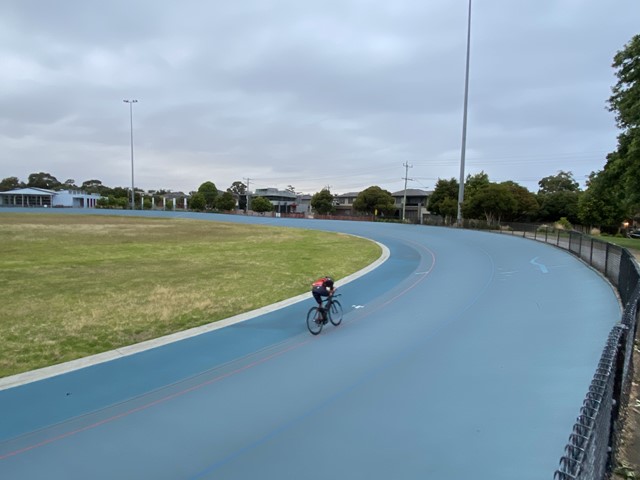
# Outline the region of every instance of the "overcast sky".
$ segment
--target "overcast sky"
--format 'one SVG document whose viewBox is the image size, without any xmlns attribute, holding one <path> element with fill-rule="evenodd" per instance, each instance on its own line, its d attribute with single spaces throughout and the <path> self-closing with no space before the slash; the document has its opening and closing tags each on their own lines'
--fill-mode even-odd
<svg viewBox="0 0 640 480">
<path fill-rule="evenodd" d="M 44 171 L 61 181 L 98 179 L 109 187 L 131 187 L 130 112 L 123 99 L 138 99 L 133 108 L 135 187 L 190 192 L 209 179 L 224 191 L 235 181 L 250 179 L 250 189 L 293 185 L 298 192 L 314 193 L 327 186 L 336 194 L 378 185 L 392 192 L 404 189 L 405 163 L 410 165 L 408 188 L 433 189 L 438 178 L 460 178 L 468 0 L 180 0 L 1 0 L 0 5 L 0 178 L 15 176 L 26 182 L 29 174 Z M 606 103 L 616 79 L 611 65 L 613 57 L 640 29 L 639 0 L 473 0 L 466 174 L 487 173 L 491 181 L 514 181 L 537 193 L 540 178 L 569 170 L 582 185 L 589 172 L 603 168 L 606 154 L 616 148 L 617 127 Z"/>
</svg>

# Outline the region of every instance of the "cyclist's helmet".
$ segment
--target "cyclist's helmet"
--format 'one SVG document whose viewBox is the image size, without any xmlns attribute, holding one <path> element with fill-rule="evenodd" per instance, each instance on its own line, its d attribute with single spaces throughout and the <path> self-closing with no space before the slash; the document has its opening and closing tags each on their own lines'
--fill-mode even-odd
<svg viewBox="0 0 640 480">
<path fill-rule="evenodd" d="M 327 276 L 323 282 L 326 287 L 332 288 L 334 285 L 334 281 L 331 277 Z"/>
</svg>

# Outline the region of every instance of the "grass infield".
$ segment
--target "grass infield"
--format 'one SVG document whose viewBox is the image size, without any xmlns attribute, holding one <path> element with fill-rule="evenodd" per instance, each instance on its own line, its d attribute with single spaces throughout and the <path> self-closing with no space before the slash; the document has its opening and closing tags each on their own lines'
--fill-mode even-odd
<svg viewBox="0 0 640 480">
<path fill-rule="evenodd" d="M 0 291 L 0 377 L 11 375 L 99 353 L 223 319 L 304 293 L 318 276 L 328 274 L 339 279 L 369 265 L 381 255 L 380 246 L 367 240 L 346 235 L 308 230 L 179 219 L 108 216 L 2 213 L 0 217 L 0 277 L 2 284 Z"/>
</svg>

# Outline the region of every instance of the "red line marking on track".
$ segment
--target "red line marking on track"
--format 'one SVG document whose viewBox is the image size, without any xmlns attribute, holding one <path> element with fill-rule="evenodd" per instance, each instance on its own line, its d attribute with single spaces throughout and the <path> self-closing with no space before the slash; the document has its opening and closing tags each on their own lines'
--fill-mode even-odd
<svg viewBox="0 0 640 480">
<path fill-rule="evenodd" d="M 100 426 L 163 403 L 224 379 L 252 368 L 291 351 L 302 346 L 312 341 L 309 339 L 299 343 L 235 370 L 224 374 L 181 391 L 172 394 L 141 406 L 78 429 L 63 434 L 43 441 L 36 444 L 13 451 L 0 456 L 0 461 L 41 447 L 72 436 L 77 434 Z"/>
</svg>

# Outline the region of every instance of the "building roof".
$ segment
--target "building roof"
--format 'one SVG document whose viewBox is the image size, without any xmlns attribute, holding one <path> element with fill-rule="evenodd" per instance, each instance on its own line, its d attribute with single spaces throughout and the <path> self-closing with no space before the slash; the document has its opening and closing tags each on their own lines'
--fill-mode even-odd
<svg viewBox="0 0 640 480">
<path fill-rule="evenodd" d="M 285 197 L 294 199 L 296 198 L 296 194 L 290 191 L 284 190 L 280 190 L 276 188 L 268 187 L 270 188 L 265 188 L 255 189 L 253 195 L 257 196 L 270 197 L 276 196 L 281 197 Z"/>
<path fill-rule="evenodd" d="M 32 187 L 16 189 L 10 191 L 0 192 L 0 194 L 23 195 L 56 195 L 57 192 L 50 190 L 40 188 Z"/>
<path fill-rule="evenodd" d="M 407 189 L 406 191 L 406 195 L 414 197 L 427 196 L 433 193 L 432 191 L 428 191 L 419 189 Z M 404 190 L 402 190 L 392 193 L 392 196 L 396 197 L 400 196 L 404 196 L 405 192 Z"/>
</svg>

